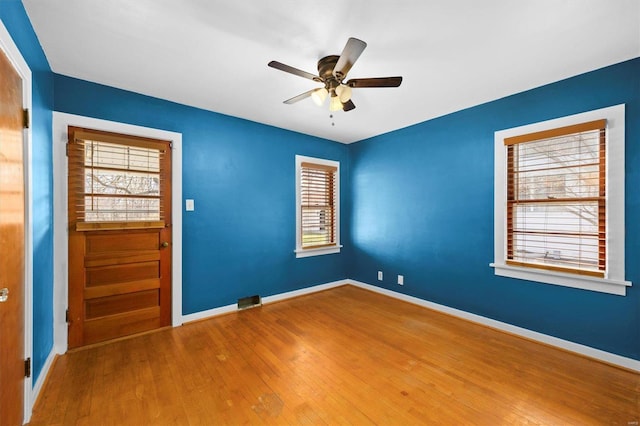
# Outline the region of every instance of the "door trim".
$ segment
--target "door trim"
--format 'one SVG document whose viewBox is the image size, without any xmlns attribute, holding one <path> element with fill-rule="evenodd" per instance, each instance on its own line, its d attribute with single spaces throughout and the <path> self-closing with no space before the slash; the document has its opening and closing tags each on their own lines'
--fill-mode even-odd
<svg viewBox="0 0 640 426">
<path fill-rule="evenodd" d="M 2 21 L 0 19 L 0 47 L 13 65 L 23 81 L 23 104 L 30 110 L 29 127 L 24 132 L 25 146 L 23 156 L 25 183 L 24 181 L 25 201 L 25 245 L 24 264 L 25 268 L 24 297 L 24 357 L 33 359 L 32 354 L 33 330 L 32 316 L 33 286 L 33 234 L 31 216 L 32 218 L 32 172 L 31 168 L 32 160 L 32 73 L 22 55 Z M 32 383 L 33 377 L 25 378 L 24 383 L 24 399 L 23 403 L 24 409 L 23 417 L 25 423 L 29 422 L 31 415 L 33 402 L 37 395 L 33 395 Z"/>
<path fill-rule="evenodd" d="M 67 350 L 67 326 L 64 315 L 68 305 L 68 223 L 67 202 L 68 198 L 66 144 L 68 140 L 67 130 L 69 125 L 105 131 L 172 141 L 172 232 L 172 326 L 178 326 L 183 323 L 182 312 L 182 134 L 175 132 L 53 111 L 53 136 L 54 208 L 53 218 L 54 224 L 54 293 L 53 297 L 54 327 L 54 347 L 57 354 L 64 354 Z"/>
</svg>

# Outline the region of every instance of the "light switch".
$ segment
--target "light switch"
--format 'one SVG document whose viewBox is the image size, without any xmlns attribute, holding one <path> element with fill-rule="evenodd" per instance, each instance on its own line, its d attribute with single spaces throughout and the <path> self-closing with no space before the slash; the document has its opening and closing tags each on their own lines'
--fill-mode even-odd
<svg viewBox="0 0 640 426">
<path fill-rule="evenodd" d="M 194 204 L 194 200 L 192 199 L 186 199 L 186 207 L 185 205 L 186 211 L 194 211 L 195 209 Z"/>
</svg>

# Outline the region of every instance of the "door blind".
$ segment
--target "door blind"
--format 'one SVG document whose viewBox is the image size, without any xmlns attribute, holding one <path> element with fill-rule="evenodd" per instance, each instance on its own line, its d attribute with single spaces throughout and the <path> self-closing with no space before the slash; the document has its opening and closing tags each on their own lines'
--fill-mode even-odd
<svg viewBox="0 0 640 426">
<path fill-rule="evenodd" d="M 163 227 L 165 223 L 165 207 L 163 201 L 163 185 L 166 173 L 162 166 L 168 143 L 140 138 L 82 129 L 70 128 L 70 138 L 68 147 L 69 167 L 69 208 L 70 220 L 75 221 L 76 230 L 138 227 Z"/>
<path fill-rule="evenodd" d="M 511 264 L 597 276 L 604 276 L 606 265 L 606 184 L 605 180 L 606 150 L 606 119 L 505 139 L 507 154 L 507 263 Z"/>
<path fill-rule="evenodd" d="M 301 165 L 301 179 L 300 183 L 301 197 L 301 247 L 305 249 L 332 246 L 336 245 L 336 175 L 337 167 L 304 162 Z"/>
</svg>

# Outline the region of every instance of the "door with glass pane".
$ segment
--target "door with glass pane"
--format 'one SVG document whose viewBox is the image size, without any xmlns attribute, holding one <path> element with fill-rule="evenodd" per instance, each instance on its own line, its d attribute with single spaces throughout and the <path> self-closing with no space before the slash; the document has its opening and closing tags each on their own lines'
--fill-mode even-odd
<svg viewBox="0 0 640 426">
<path fill-rule="evenodd" d="M 165 141 L 74 127 L 69 127 L 68 158 L 69 276 L 68 347 L 73 348 L 171 325 L 171 143 Z"/>
</svg>

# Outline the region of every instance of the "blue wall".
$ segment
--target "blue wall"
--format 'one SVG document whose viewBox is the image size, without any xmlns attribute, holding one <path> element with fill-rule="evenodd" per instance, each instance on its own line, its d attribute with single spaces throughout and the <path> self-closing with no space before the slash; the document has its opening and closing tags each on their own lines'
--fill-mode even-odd
<svg viewBox="0 0 640 426">
<path fill-rule="evenodd" d="M 33 217 L 30 225 L 33 233 L 33 377 L 35 382 L 53 346 L 53 216 L 52 212 L 53 198 L 53 186 L 51 136 L 53 93 L 53 79 L 49 65 L 21 2 L 17 0 L 0 0 L 0 18 L 32 71 L 32 160 L 31 164 L 32 178 Z"/>
<path fill-rule="evenodd" d="M 55 110 L 63 112 L 180 132 L 183 136 L 183 199 L 195 199 L 195 212 L 183 212 L 183 313 L 187 314 L 235 303 L 238 298 L 258 294 L 266 296 L 342 279 L 347 275 L 347 257 L 344 253 L 299 259 L 295 259 L 295 155 L 299 154 L 336 160 L 341 162 L 341 187 L 347 189 L 349 180 L 348 146 L 244 120 L 59 75 L 55 75 Z M 341 197 L 342 217 L 349 217 L 347 190 Z M 348 236 L 344 220 L 340 234 Z"/>
<path fill-rule="evenodd" d="M 350 148 L 352 167 L 352 215 L 349 228 L 354 247 L 348 274 L 351 278 L 547 334 L 640 360 L 640 198 L 640 89 L 640 58 L 481 105 L 353 144 Z M 626 103 L 626 278 L 635 284 L 624 297 L 494 276 L 489 264 L 493 259 L 494 131 L 596 109 Z M 395 283 L 397 274 L 405 275 L 405 284 L 402 288 Z M 377 270 L 385 271 L 385 279 L 381 284 L 376 277 Z"/>
</svg>

